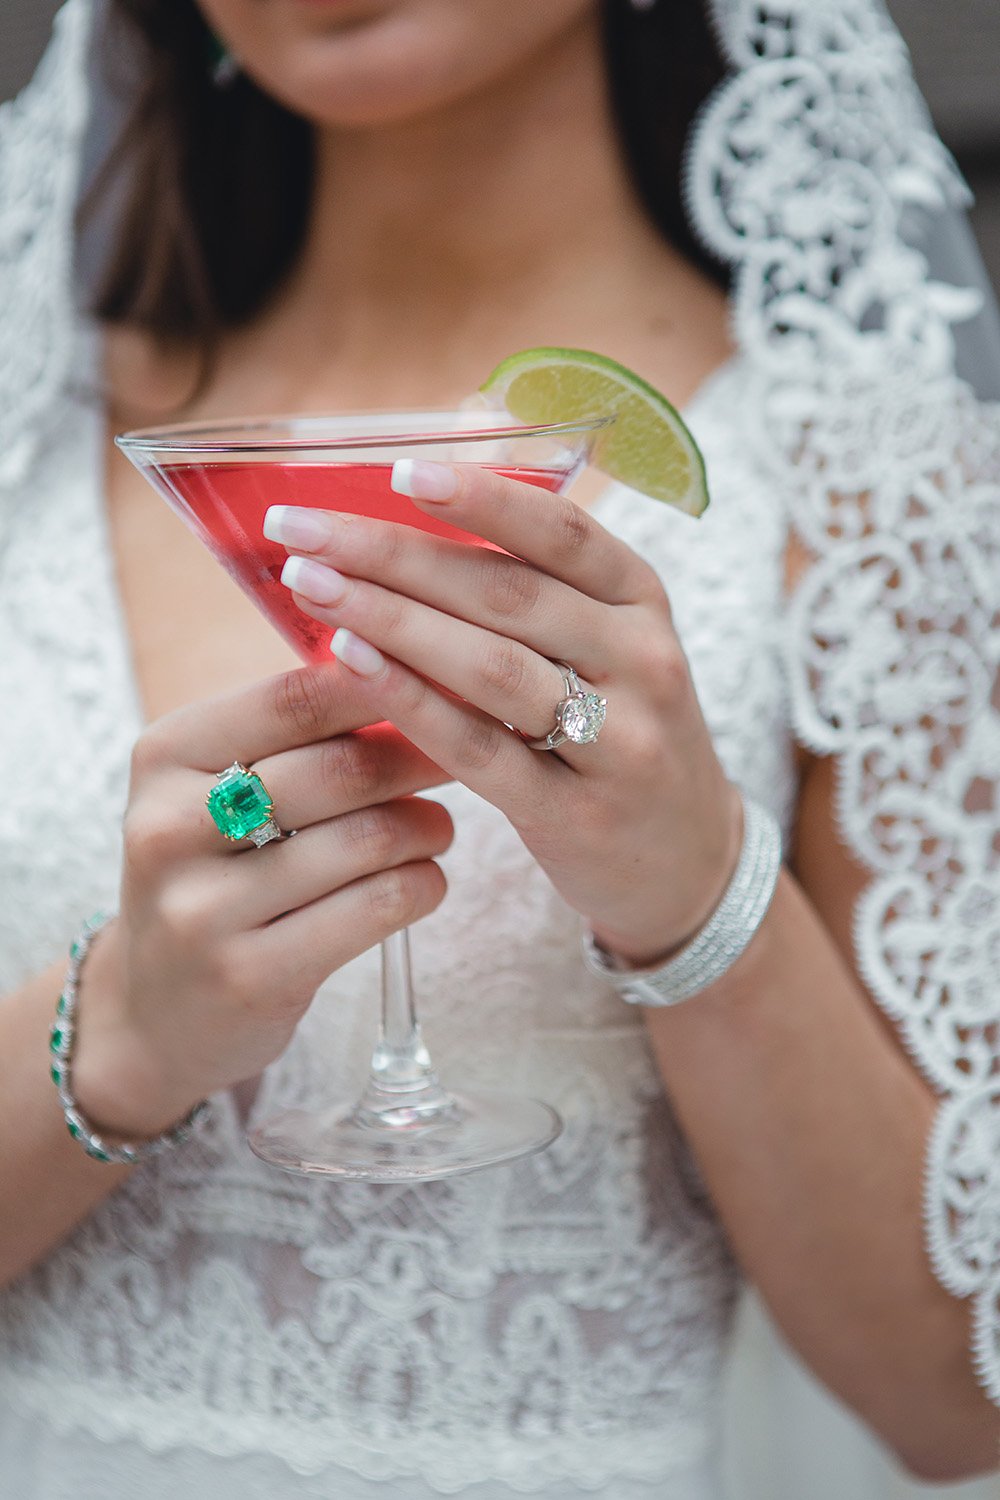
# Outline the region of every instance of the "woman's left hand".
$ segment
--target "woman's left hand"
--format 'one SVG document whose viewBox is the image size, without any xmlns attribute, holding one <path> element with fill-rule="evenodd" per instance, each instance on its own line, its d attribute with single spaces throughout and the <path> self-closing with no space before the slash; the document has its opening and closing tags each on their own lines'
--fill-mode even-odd
<svg viewBox="0 0 1000 1500">
<path fill-rule="evenodd" d="M 282 576 L 303 612 L 338 631 L 336 657 L 365 685 L 374 721 L 388 720 L 442 769 L 502 810 L 565 900 L 587 919 L 605 946 L 638 965 L 655 962 L 685 942 L 708 919 L 736 865 L 741 835 L 740 804 L 717 759 L 671 619 L 667 597 L 653 569 L 571 500 L 472 466 L 449 467 L 420 461 L 396 465 L 393 483 L 427 513 L 494 543 L 504 551 L 466 545 L 395 524 L 339 513 L 274 506 L 264 531 L 292 554 Z M 558 661 L 570 662 L 584 685 L 607 699 L 607 720 L 595 743 L 534 751 L 508 724 L 535 740 L 547 736 L 566 690 Z"/>
</svg>

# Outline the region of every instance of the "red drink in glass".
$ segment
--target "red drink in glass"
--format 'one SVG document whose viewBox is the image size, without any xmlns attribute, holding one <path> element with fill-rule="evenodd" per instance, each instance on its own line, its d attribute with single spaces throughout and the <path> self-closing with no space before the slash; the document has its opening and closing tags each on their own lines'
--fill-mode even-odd
<svg viewBox="0 0 1000 1500">
<path fill-rule="evenodd" d="M 221 423 L 198 423 L 122 435 L 119 446 L 306 662 L 330 663 L 329 630 L 303 615 L 279 580 L 286 552 L 263 536 L 263 519 L 270 504 L 292 505 L 366 515 L 474 545 L 493 545 L 427 514 L 389 487 L 393 461 L 403 456 L 474 466 L 560 492 L 584 464 L 593 439 L 609 418 L 533 426 L 505 426 L 502 414 L 463 411 L 450 413 L 376 413 L 333 416 L 258 417 Z M 368 1080 L 359 1098 L 334 1100 L 319 1109 L 286 1109 L 250 1132 L 249 1143 L 259 1157 L 286 1170 L 375 1182 L 428 1181 L 509 1161 L 544 1148 L 560 1132 L 560 1119 L 546 1103 L 506 1089 L 462 1089 L 453 1095 L 439 1082 L 421 1036 L 410 983 L 408 939 L 404 929 L 384 941 L 381 1019 Z"/>
<path fill-rule="evenodd" d="M 304 661 L 329 661 L 330 630 L 298 611 L 287 588 L 279 582 L 286 549 L 263 538 L 264 512 L 276 503 L 357 514 L 411 526 L 431 534 L 481 546 L 493 545 L 426 513 L 390 488 L 391 462 L 254 462 L 163 463 L 158 475 L 161 485 L 230 576 L 246 592 Z M 533 484 L 553 494 L 563 488 L 569 476 L 569 469 L 490 465 L 495 473 Z"/>
</svg>

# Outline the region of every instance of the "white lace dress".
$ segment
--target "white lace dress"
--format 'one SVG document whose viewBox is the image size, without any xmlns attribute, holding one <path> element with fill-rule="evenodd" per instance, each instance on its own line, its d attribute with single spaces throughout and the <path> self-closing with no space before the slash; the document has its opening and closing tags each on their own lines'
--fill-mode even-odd
<svg viewBox="0 0 1000 1500">
<path fill-rule="evenodd" d="M 495 1500 L 516 1491 L 561 1500 L 584 1493 L 700 1500 L 710 1495 L 720 1367 L 737 1279 L 720 1230 L 661 1091 L 640 1020 L 583 967 L 578 925 L 500 814 L 460 786 L 442 793 L 459 829 L 446 862 L 451 890 L 443 907 L 414 930 L 414 959 L 428 1037 L 444 1075 L 521 1086 L 554 1103 L 567 1122 L 551 1150 L 513 1167 L 417 1188 L 337 1185 L 275 1172 L 250 1155 L 234 1098 L 218 1097 L 208 1134 L 142 1168 L 46 1261 L 0 1296 L 0 1493 L 23 1500 L 174 1496 L 182 1484 L 191 1500 L 270 1500 L 466 1493 Z M 0 851 L 0 995 L 59 955 L 83 914 L 114 899 L 128 755 L 141 723 L 101 503 L 101 413 L 64 403 L 25 491 L 3 514 L 0 562 L 0 696 L 11 706 L 0 741 Z M 743 378 L 737 363 L 704 388 L 690 415 L 707 455 L 714 505 L 699 525 L 619 488 L 602 496 L 597 514 L 661 570 L 728 773 L 788 822 L 794 791 L 780 650 L 784 526 L 770 495 L 741 460 L 727 421 Z M 292 1101 L 311 1105 L 360 1081 L 375 1022 L 376 955 L 367 953 L 327 983 L 286 1055 L 265 1074 L 252 1114 Z"/>
<path fill-rule="evenodd" d="M 458 823 L 448 902 L 416 930 L 415 957 L 430 1041 L 444 1073 L 526 1086 L 559 1106 L 568 1130 L 550 1151 L 515 1167 L 417 1190 L 334 1187 L 266 1170 L 247 1153 L 234 1099 L 220 1098 L 208 1136 L 142 1170 L 37 1270 L 0 1296 L 0 1496 L 23 1500 L 190 1496 L 190 1500 L 429 1500 L 441 1494 L 688 1500 L 709 1496 L 718 1376 L 736 1279 L 717 1225 L 658 1086 L 640 1024 L 580 964 L 577 926 L 500 817 L 460 788 L 443 793 Z M 941 1101 L 926 1163 L 927 1247 L 941 1283 L 970 1302 L 975 1368 L 1000 1405 L 1000 790 L 1000 411 L 982 406 L 957 376 L 953 326 L 974 317 L 980 298 L 932 277 L 915 226 L 957 212 L 962 191 L 917 98 L 902 45 L 878 0 L 710 0 L 733 70 L 699 120 L 688 157 L 691 222 L 733 270 L 733 325 L 741 357 L 701 393 L 689 415 L 707 454 L 714 506 L 697 527 L 621 489 L 607 492 L 597 513 L 662 570 L 709 722 L 728 772 L 790 825 L 794 739 L 837 762 L 837 832 L 871 879 L 853 923 L 857 968 Z M 67 380 L 87 364 L 73 337 L 72 225 L 86 107 L 88 0 L 69 0 L 37 84 L 0 117 L 0 995 L 58 955 L 83 915 L 114 900 L 127 761 L 140 716 L 102 517 L 100 412 L 68 398 Z M 347 1088 L 360 1077 L 373 1028 L 374 957 L 366 956 L 336 975 L 259 1091 L 253 1113 Z M 781 559 L 793 528 L 814 559 L 786 610 Z"/>
</svg>

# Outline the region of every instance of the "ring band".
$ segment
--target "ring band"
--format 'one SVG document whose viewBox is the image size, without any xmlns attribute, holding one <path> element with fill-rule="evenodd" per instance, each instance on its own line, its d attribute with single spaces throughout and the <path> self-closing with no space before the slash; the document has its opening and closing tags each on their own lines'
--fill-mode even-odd
<svg viewBox="0 0 1000 1500">
<path fill-rule="evenodd" d="M 216 784 L 207 795 L 206 804 L 214 823 L 227 840 L 238 843 L 248 837 L 258 849 L 270 842 L 288 837 L 273 817 L 273 800 L 258 775 L 237 761 L 224 771 L 217 773 Z"/>
<path fill-rule="evenodd" d="M 567 742 L 582 746 L 596 741 L 605 723 L 607 700 L 582 688 L 576 670 L 566 662 L 553 662 L 563 674 L 564 696 L 556 706 L 555 723 L 551 731 L 542 739 L 526 740 L 528 747 L 535 750 L 552 751 Z"/>
</svg>

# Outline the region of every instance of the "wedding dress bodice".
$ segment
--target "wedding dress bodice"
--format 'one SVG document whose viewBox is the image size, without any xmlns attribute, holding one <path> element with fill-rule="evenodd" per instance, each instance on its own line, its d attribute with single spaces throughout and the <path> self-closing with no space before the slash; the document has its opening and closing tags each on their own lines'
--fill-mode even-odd
<svg viewBox="0 0 1000 1500">
<path fill-rule="evenodd" d="M 456 784 L 439 793 L 457 822 L 446 902 L 413 930 L 414 966 L 428 1039 L 443 1076 L 485 1085 L 511 1083 L 555 1104 L 567 1128 L 549 1151 L 510 1167 L 425 1186 L 338 1185 L 280 1174 L 251 1157 L 235 1097 L 216 1097 L 210 1127 L 187 1146 L 144 1165 L 43 1263 L 0 1296 L 0 1430 L 27 1465 L 52 1465 L 40 1494 L 79 1497 L 90 1454 L 109 1493 L 157 1495 L 167 1473 L 195 1496 L 328 1496 L 527 1492 L 558 1498 L 603 1487 L 618 1500 L 653 1492 L 692 1500 L 713 1438 L 717 1384 L 736 1278 L 718 1223 L 659 1086 L 640 1019 L 583 966 L 578 925 L 499 812 Z M 0 516 L 0 693 L 8 706 L 0 753 L 0 995 L 57 957 L 83 916 L 114 901 L 129 752 L 142 724 L 101 499 L 102 412 L 69 396 L 56 411 L 30 476 Z M 781 652 L 785 528 L 780 509 L 745 459 L 728 421 L 744 377 L 737 360 L 702 388 L 689 413 L 707 459 L 713 505 L 699 524 L 619 487 L 605 491 L 595 513 L 660 570 L 718 749 L 729 774 L 789 825 L 795 785 Z M 265 1072 L 251 1111 L 255 1118 L 291 1101 L 310 1107 L 359 1086 L 375 1023 L 377 956 L 368 952 L 326 983 L 285 1055 Z M 45 1433 L 44 1450 L 28 1455 L 24 1432 Z"/>
</svg>

